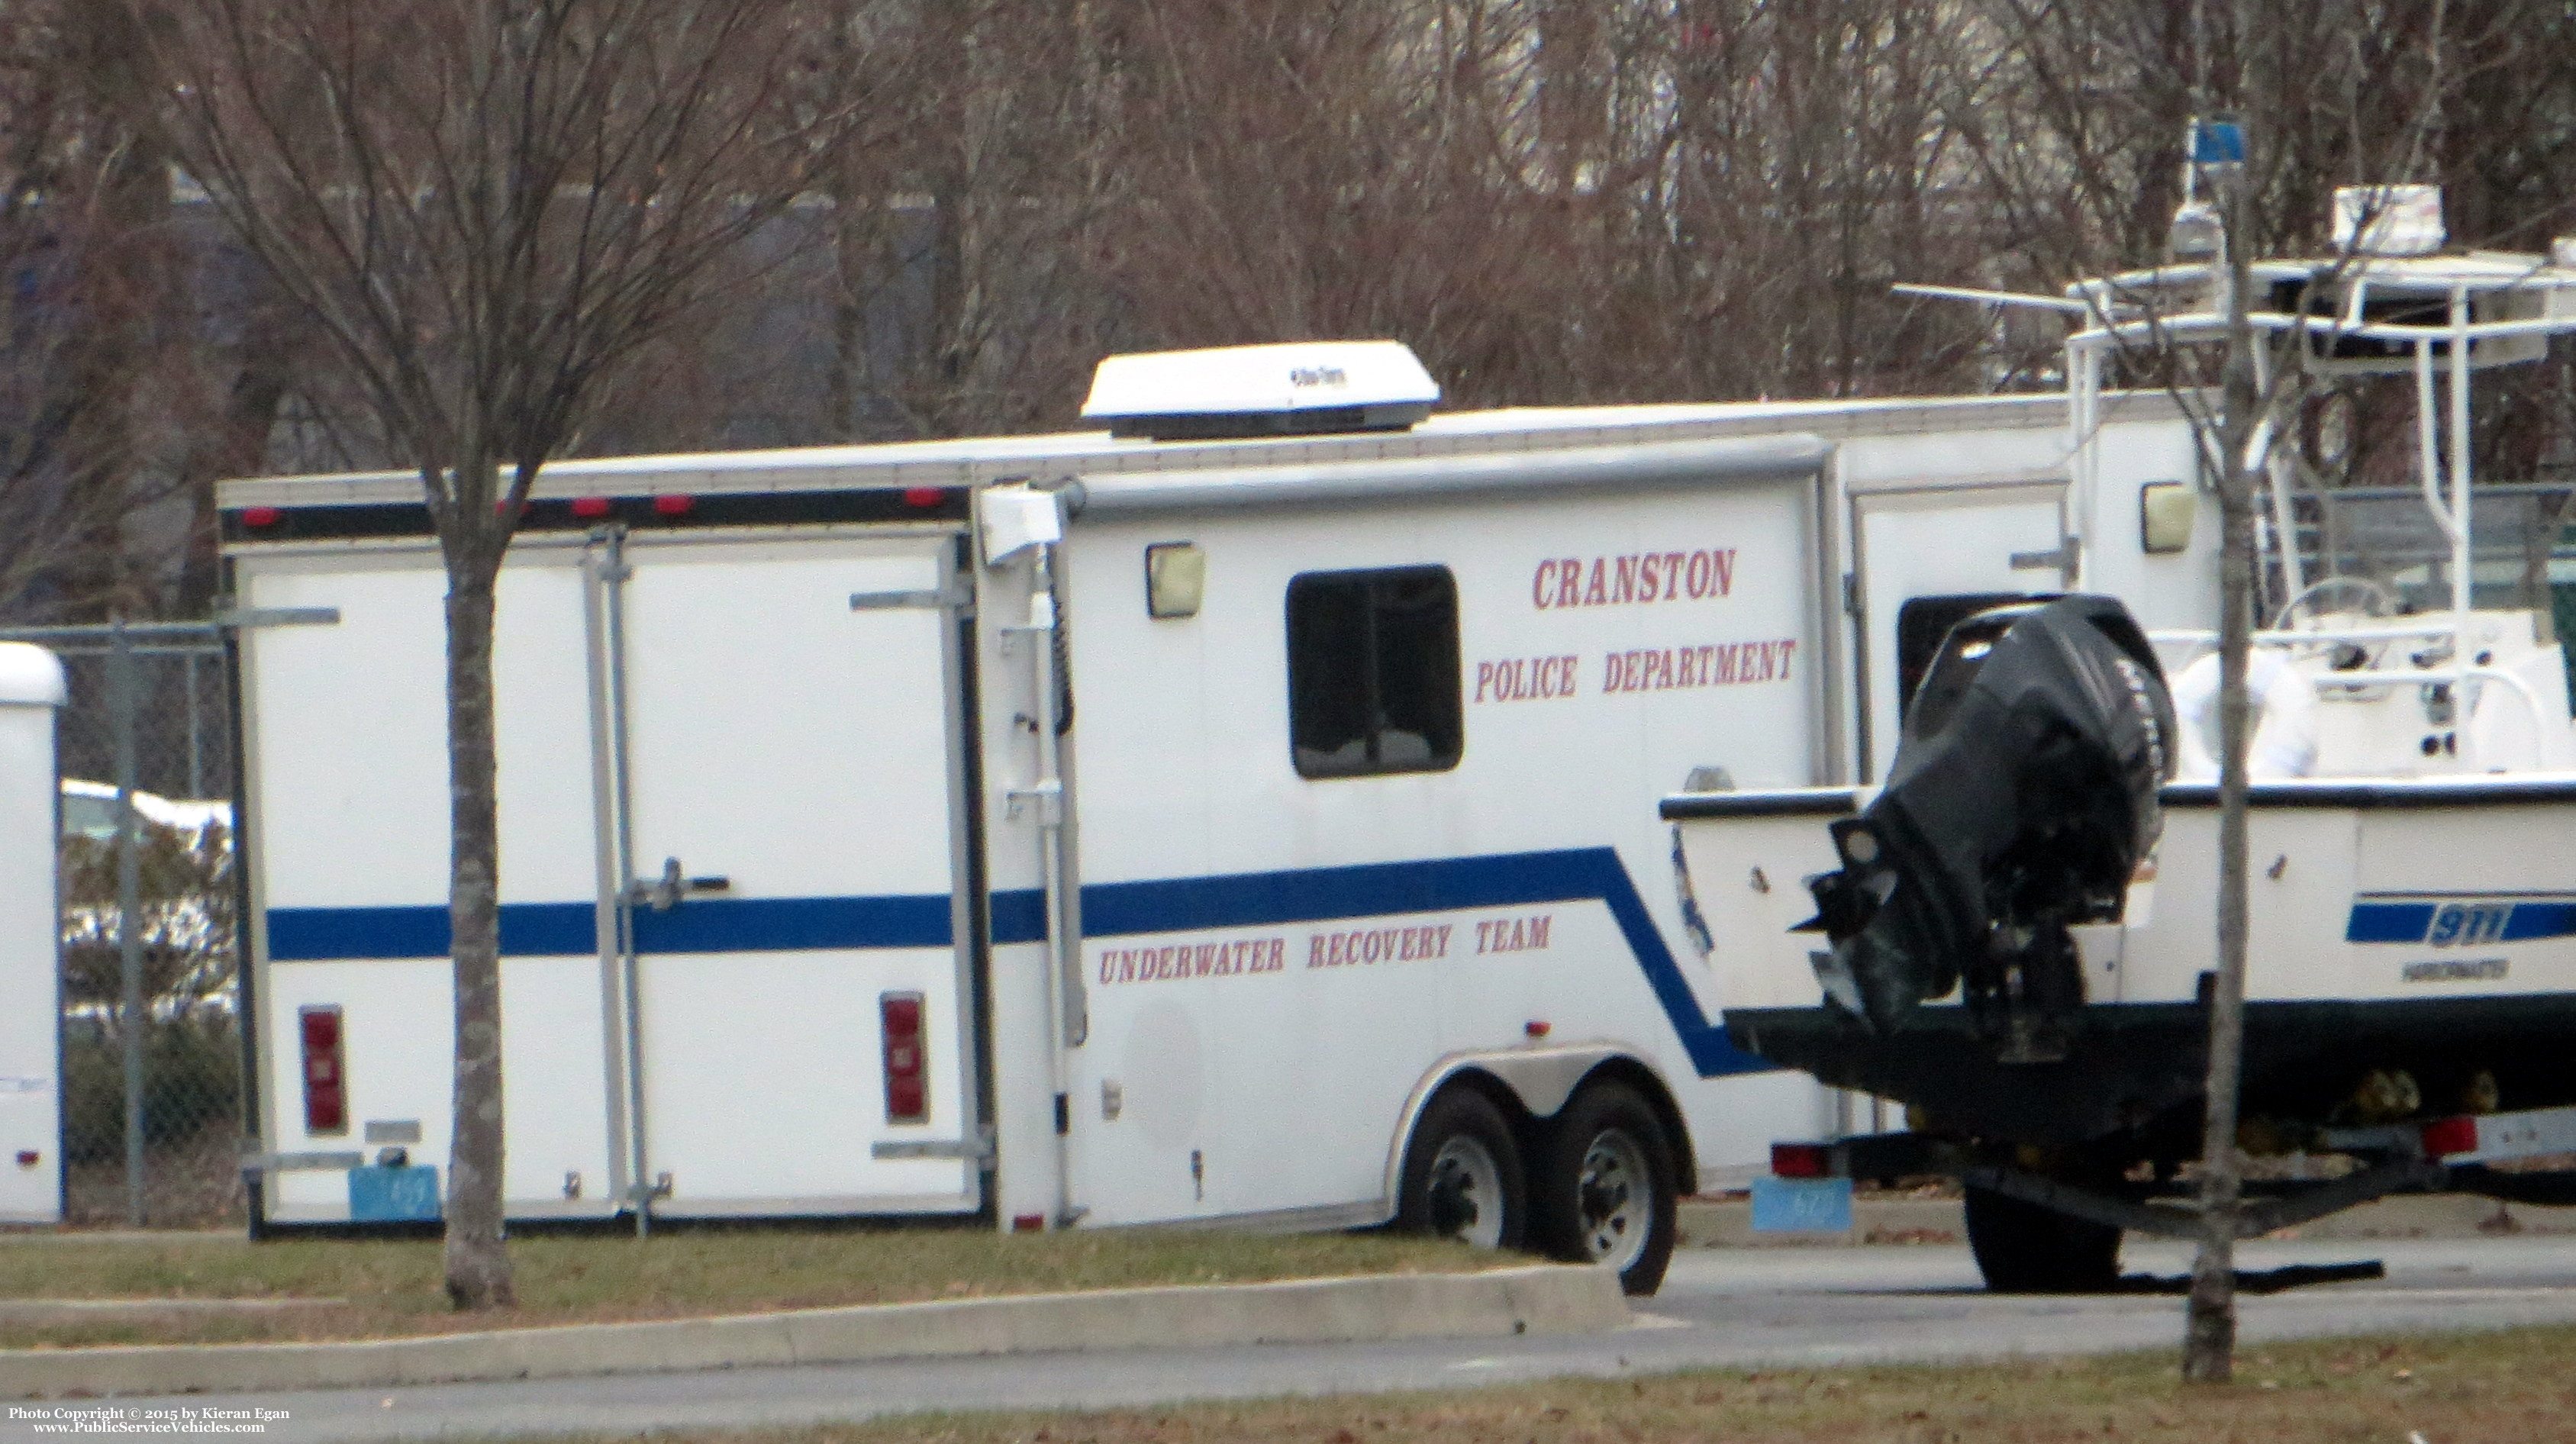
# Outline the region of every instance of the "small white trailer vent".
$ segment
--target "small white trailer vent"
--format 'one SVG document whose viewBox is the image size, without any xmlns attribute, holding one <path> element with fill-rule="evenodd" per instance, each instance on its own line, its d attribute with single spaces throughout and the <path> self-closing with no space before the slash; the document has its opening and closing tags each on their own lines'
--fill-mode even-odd
<svg viewBox="0 0 2576 1444">
<path fill-rule="evenodd" d="M 1108 423 L 1114 436 L 1172 441 L 1407 429 L 1424 418 L 1440 397 L 1440 389 L 1407 346 L 1395 341 L 1344 341 L 1279 344 L 1111 356 L 1100 363 L 1081 415 Z"/>
</svg>

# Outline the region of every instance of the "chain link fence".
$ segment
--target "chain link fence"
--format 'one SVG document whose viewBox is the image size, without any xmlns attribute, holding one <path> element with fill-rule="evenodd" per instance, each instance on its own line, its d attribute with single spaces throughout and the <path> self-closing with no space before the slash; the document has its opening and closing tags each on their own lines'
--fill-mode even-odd
<svg viewBox="0 0 2576 1444">
<path fill-rule="evenodd" d="M 74 1227 L 205 1227 L 246 1222 L 239 1158 L 243 1150 L 243 1052 L 239 1000 L 232 810 L 234 751 L 224 635 L 211 623 L 142 623 L 0 630 L 0 640 L 33 642 L 54 651 L 66 669 L 70 697 L 58 720 L 58 765 L 62 781 L 61 1078 L 65 1220 Z"/>
</svg>

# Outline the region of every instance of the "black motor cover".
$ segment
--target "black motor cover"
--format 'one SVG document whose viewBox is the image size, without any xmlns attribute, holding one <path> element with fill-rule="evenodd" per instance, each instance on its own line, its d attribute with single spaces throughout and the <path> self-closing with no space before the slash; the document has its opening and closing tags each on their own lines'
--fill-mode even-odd
<svg viewBox="0 0 2576 1444">
<path fill-rule="evenodd" d="M 1952 628 L 1911 707 L 1886 787 L 1861 816 L 1832 824 L 1842 870 L 1807 879 L 1833 952 L 1816 960 L 1830 1000 L 1880 1035 L 1894 1032 L 1917 1006 L 1962 986 L 1970 1014 L 2004 1062 L 2063 1058 L 2085 998 L 2069 925 L 2119 919 L 2127 885 L 2161 834 L 2158 788 L 2173 772 L 2174 713 L 2152 647 L 2120 602 L 2105 597 L 2071 596 L 1980 612 Z"/>
</svg>

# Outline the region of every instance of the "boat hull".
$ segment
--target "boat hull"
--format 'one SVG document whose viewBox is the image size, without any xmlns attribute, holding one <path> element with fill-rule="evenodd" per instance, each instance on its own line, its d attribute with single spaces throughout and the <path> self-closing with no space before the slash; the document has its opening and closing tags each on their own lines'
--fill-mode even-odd
<svg viewBox="0 0 2576 1444">
<path fill-rule="evenodd" d="M 2368 1094 L 2391 1078 L 2426 1113 L 2576 1104 L 2576 777 L 2562 775 L 2357 782 L 2258 783 L 2249 820 L 2250 897 L 2244 1115 L 2306 1126 L 2377 1121 L 2398 1111 Z M 1814 964 L 1823 936 L 1792 930 L 1809 909 L 1799 880 L 1837 865 L 1825 824 L 1866 804 L 1865 789 L 1716 794 L 1668 799 L 1665 810 L 1680 832 L 1686 885 L 1713 938 L 1708 963 L 1732 1042 L 1770 1061 L 1907 1104 L 1941 1130 L 2018 1143 L 2070 1145 L 2143 1132 L 2185 1134 L 2196 1125 L 2206 1057 L 2207 997 L 2215 954 L 2217 867 L 2215 788 L 2181 784 L 2164 789 L 2165 833 L 2118 922 L 2074 929 L 2087 993 L 2067 1056 L 2052 1063 L 2004 1063 L 1957 1003 L 1935 1000 L 1883 1035 L 1825 1002 Z"/>
</svg>

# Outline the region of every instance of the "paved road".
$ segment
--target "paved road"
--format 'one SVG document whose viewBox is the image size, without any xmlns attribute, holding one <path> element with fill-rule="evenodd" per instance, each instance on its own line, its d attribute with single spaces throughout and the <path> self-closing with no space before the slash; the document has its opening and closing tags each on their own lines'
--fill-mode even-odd
<svg viewBox="0 0 2576 1444">
<path fill-rule="evenodd" d="M 1334 1346 L 1193 1348 L 1183 1339 L 1160 1351 L 798 1368 L 161 1402 L 289 1411 L 265 1436 L 273 1440 L 382 1440 L 573 1431 L 632 1432 L 650 1427 L 790 1425 L 932 1409 L 1105 1407 L 1186 1399 L 1446 1387 L 1574 1374 L 1601 1375 L 1713 1365 L 1822 1364 L 2174 1347 L 2179 1339 L 2181 1300 L 2174 1295 L 2128 1294 L 2095 1298 L 2007 1298 L 1983 1294 L 1964 1247 L 1693 1251 L 1678 1257 L 1665 1290 L 1623 1331 L 1583 1337 Z M 2247 1270 L 2383 1258 L 2389 1277 L 2247 1298 L 2241 1322 L 2248 1341 L 2363 1332 L 2404 1332 L 2576 1321 L 2576 1239 L 2523 1237 L 2457 1241 L 2251 1244 L 2242 1253 Z M 2189 1267 L 2186 1248 L 2133 1242 L 2124 1262 L 2133 1270 L 2179 1275 Z M 0 1438 L 19 1438 L 25 1425 L 0 1422 Z"/>
</svg>

